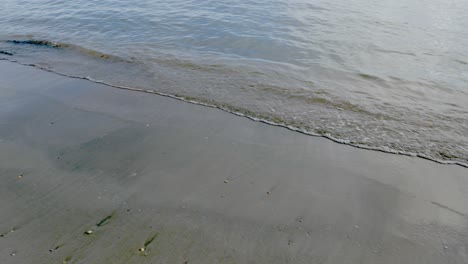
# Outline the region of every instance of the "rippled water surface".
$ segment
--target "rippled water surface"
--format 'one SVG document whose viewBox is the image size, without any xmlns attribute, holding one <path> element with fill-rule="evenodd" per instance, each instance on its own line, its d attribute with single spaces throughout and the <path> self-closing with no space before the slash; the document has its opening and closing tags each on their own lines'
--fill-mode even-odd
<svg viewBox="0 0 468 264">
<path fill-rule="evenodd" d="M 320 134 L 337 141 L 367 148 L 417 155 L 444 162 L 468 163 L 468 47 L 468 0 L 338 0 L 334 1 L 312 0 L 215 0 L 211 1 L 199 0 L 98 0 L 55 1 L 39 0 L 2 0 L 0 4 L 0 58 L 31 64 L 67 75 L 87 77 L 114 85 L 142 89 L 148 92 L 171 95 L 190 101 L 203 103 L 312 134 Z"/>
</svg>

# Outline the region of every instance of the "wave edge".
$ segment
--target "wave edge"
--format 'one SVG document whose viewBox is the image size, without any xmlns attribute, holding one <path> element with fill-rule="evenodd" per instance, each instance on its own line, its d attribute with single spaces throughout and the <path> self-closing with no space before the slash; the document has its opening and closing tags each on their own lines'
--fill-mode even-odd
<svg viewBox="0 0 468 264">
<path fill-rule="evenodd" d="M 179 100 L 184 102 L 203 106 L 218 109 L 238 116 L 245 117 L 253 121 L 259 122 L 274 126 L 285 128 L 305 135 L 317 137 L 322 137 L 337 143 L 346 145 L 361 149 L 381 152 L 391 154 L 415 157 L 424 159 L 445 165 L 457 165 L 463 167 L 468 168 L 468 163 L 455 160 L 446 160 L 438 159 L 422 153 L 416 153 L 398 150 L 387 147 L 377 147 L 358 144 L 354 144 L 348 140 L 336 138 L 329 134 L 321 134 L 298 127 L 293 126 L 282 122 L 275 122 L 270 120 L 249 115 L 240 111 L 234 111 L 226 107 L 212 103 L 203 102 L 186 96 L 176 95 L 162 92 L 151 89 L 145 89 L 126 86 L 116 85 L 103 81 L 94 79 L 88 76 L 76 76 L 59 72 L 55 70 L 49 69 L 35 64 L 25 63 L 16 60 L 5 58 L 0 58 L 0 62 L 2 60 L 7 61 L 25 66 L 33 67 L 42 70 L 62 76 L 70 78 L 85 80 L 95 83 L 105 85 L 114 88 L 131 91 L 148 93 Z"/>
</svg>

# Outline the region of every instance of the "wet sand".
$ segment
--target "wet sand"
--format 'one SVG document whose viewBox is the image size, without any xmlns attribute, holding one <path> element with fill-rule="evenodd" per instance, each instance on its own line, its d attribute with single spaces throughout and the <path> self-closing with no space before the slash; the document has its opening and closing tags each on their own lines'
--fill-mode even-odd
<svg viewBox="0 0 468 264">
<path fill-rule="evenodd" d="M 149 94 L 121 90 L 83 80 L 73 79 L 5 61 L 0 62 L 0 263 L 438 263 L 468 263 L 468 169 L 457 166 L 443 165 L 422 159 L 363 150 L 256 122 L 218 110 Z"/>
</svg>

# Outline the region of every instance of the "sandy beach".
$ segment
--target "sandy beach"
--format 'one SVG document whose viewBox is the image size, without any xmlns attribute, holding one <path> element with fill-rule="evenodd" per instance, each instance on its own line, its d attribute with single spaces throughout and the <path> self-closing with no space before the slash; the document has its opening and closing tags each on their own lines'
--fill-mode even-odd
<svg viewBox="0 0 468 264">
<path fill-rule="evenodd" d="M 118 89 L 84 80 L 68 78 L 38 69 L 0 60 L 0 263 L 317 263 L 468 263 L 468 169 L 454 165 L 444 165 L 422 159 L 359 149 L 257 122 L 218 110 L 155 95 Z"/>
</svg>

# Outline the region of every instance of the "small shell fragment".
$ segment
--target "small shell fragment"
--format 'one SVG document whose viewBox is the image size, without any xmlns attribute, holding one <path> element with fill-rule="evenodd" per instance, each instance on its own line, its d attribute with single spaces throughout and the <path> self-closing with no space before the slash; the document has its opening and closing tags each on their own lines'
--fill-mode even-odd
<svg viewBox="0 0 468 264">
<path fill-rule="evenodd" d="M 93 234 L 93 231 L 91 230 L 86 230 L 88 231 L 83 232 L 88 235 Z"/>
</svg>

